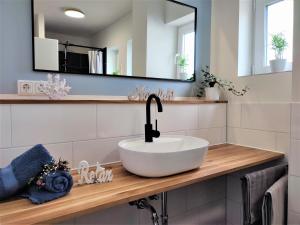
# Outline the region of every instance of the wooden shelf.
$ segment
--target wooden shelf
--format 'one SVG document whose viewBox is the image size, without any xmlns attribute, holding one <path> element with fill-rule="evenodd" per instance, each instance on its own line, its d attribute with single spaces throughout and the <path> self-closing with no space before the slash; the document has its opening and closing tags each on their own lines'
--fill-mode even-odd
<svg viewBox="0 0 300 225">
<path fill-rule="evenodd" d="M 112 183 L 87 185 L 74 187 L 69 195 L 45 204 L 39 205 L 33 205 L 28 200 L 22 199 L 7 201 L 0 203 L 0 225 L 13 224 L 30 224 L 55 222 L 73 217 L 82 215 L 106 208 L 138 199 L 143 197 L 178 188 L 220 176 L 254 166 L 278 159 L 283 158 L 284 154 L 280 153 L 233 145 L 221 145 L 212 148 L 208 153 L 204 163 L 199 169 L 176 175 L 163 178 L 145 178 L 133 175 L 124 170 L 121 164 L 112 165 L 114 175 L 114 179 Z"/>
<path fill-rule="evenodd" d="M 0 104 L 145 104 L 145 101 L 129 101 L 126 96 L 103 96 L 81 95 L 70 95 L 60 100 L 50 100 L 45 96 L 21 96 L 13 94 L 0 94 Z M 223 100 L 217 101 L 206 100 L 205 98 L 187 97 L 177 97 L 171 101 L 164 102 L 164 104 L 201 104 L 224 103 L 228 102 Z"/>
</svg>

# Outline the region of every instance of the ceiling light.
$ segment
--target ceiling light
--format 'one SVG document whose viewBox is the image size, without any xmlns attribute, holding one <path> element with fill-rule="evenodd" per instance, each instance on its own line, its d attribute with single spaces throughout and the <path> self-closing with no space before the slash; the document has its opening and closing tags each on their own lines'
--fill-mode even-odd
<svg viewBox="0 0 300 225">
<path fill-rule="evenodd" d="M 73 17 L 71 18 L 76 18 L 80 19 L 85 17 L 85 14 L 81 11 L 77 9 L 66 9 L 64 12 L 66 16 Z"/>
</svg>

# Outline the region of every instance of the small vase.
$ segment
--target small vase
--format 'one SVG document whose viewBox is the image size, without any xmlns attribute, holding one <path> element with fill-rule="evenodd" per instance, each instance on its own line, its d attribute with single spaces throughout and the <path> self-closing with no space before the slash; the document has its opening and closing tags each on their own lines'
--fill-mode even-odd
<svg viewBox="0 0 300 225">
<path fill-rule="evenodd" d="M 205 96 L 207 100 L 218 101 L 220 98 L 220 92 L 218 87 L 207 87 L 209 88 L 205 88 Z"/>
<path fill-rule="evenodd" d="M 280 72 L 285 71 L 286 65 L 287 60 L 285 59 L 273 59 L 275 60 L 270 60 L 271 73 L 272 72 Z"/>
</svg>

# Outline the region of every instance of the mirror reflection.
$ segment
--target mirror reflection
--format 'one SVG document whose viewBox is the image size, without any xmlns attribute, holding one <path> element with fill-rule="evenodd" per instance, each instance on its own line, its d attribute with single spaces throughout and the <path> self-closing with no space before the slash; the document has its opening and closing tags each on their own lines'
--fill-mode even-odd
<svg viewBox="0 0 300 225">
<path fill-rule="evenodd" d="M 190 81 L 194 81 L 195 63 L 196 8 L 170 0 L 40 0 L 33 0 L 34 50 L 34 70 L 55 71 L 63 73 L 103 75 L 171 79 Z"/>
</svg>

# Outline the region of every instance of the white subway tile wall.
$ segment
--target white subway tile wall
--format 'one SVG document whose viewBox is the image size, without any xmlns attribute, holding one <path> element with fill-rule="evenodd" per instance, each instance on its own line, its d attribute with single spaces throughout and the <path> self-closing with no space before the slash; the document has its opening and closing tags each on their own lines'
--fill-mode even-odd
<svg viewBox="0 0 300 225">
<path fill-rule="evenodd" d="M 300 140 L 300 103 L 296 103 L 292 104 L 292 116 L 291 125 L 292 123 L 291 132 L 292 138 L 295 139 Z"/>
<path fill-rule="evenodd" d="M 241 115 L 242 105 L 238 103 L 231 103 L 227 105 L 227 126 L 230 127 L 241 127 Z"/>
<path fill-rule="evenodd" d="M 210 145 L 214 145 L 226 143 L 226 127 L 221 127 L 217 128 L 213 128 L 203 129 L 197 130 L 187 131 L 187 135 L 203 138 L 209 141 Z"/>
<path fill-rule="evenodd" d="M 57 159 L 61 158 L 63 159 L 67 159 L 71 162 L 71 166 L 75 166 L 72 163 L 72 143 L 60 143 L 58 144 L 46 144 L 45 146 L 52 156 Z M 20 147 L 5 149 L 0 149 L 0 167 L 3 167 L 7 165 L 17 156 L 23 153 L 27 150 L 31 148 L 33 146 L 28 146 L 24 147 Z"/>
<path fill-rule="evenodd" d="M 193 104 L 189 105 L 165 105 L 162 113 L 156 113 L 158 122 L 158 127 L 160 131 L 165 132 L 175 131 L 188 130 L 198 129 L 198 111 L 199 105 L 196 105 Z"/>
<path fill-rule="evenodd" d="M 288 225 L 299 225 L 300 218 L 300 214 L 298 213 L 294 213 L 296 212 L 289 211 L 288 214 Z"/>
<path fill-rule="evenodd" d="M 98 138 L 122 137 L 143 134 L 144 130 L 144 126 L 146 118 L 145 110 L 145 106 L 141 104 L 134 105 L 132 104 L 104 104 L 97 106 L 97 124 Z"/>
<path fill-rule="evenodd" d="M 97 135 L 96 124 L 96 105 L 88 105 L 76 104 L 72 105 L 54 104 L 38 104 L 32 105 L 28 104 L 11 105 L 11 110 L 12 124 L 12 146 L 20 146 L 33 145 L 37 143 L 41 143 L 45 144 L 52 143 L 69 142 L 79 140 L 84 140 L 95 139 Z"/>
<path fill-rule="evenodd" d="M 0 148 L 10 147 L 11 145 L 11 106 L 9 105 L 0 105 Z"/>
<path fill-rule="evenodd" d="M 80 161 L 84 159 L 88 161 L 91 165 L 95 165 L 97 162 L 102 163 L 106 163 L 119 161 L 120 159 L 118 149 L 118 142 L 125 138 L 110 138 L 108 139 L 101 139 L 84 141 L 74 142 L 73 145 L 73 160 L 75 165 L 78 165 Z"/>
<path fill-rule="evenodd" d="M 292 139 L 291 142 L 291 146 L 289 160 L 289 166 L 290 164 L 289 170 L 289 174 L 293 176 L 297 176 L 300 177 L 300 162 L 299 164 L 300 156 L 300 140 L 294 139 Z"/>
<path fill-rule="evenodd" d="M 299 213 L 300 211 L 300 200 L 299 202 L 300 196 L 300 191 L 299 193 L 300 187 L 300 177 L 296 176 L 289 176 L 289 188 L 288 192 L 290 196 L 294 196 L 291 198 L 290 198 L 288 202 L 289 206 L 289 210 L 293 211 L 294 212 Z"/>
<path fill-rule="evenodd" d="M 44 144 L 53 156 L 57 158 L 61 157 L 70 161 L 72 166 L 76 167 L 81 160 L 86 160 L 93 164 L 97 162 L 104 163 L 119 161 L 118 142 L 123 139 L 143 136 L 146 116 L 145 105 L 119 104 L 51 104 L 36 105 L 27 104 L 25 105 L 0 105 L 0 167 L 6 166 L 14 158 L 34 145 L 39 143 Z M 222 177 L 169 192 L 169 206 L 170 224 L 225 224 L 226 179 Z M 205 105 L 187 104 L 180 105 L 164 105 L 164 113 L 155 113 L 155 105 L 152 106 L 152 122 L 157 116 L 158 122 L 158 128 L 164 135 L 177 134 L 207 138 L 211 145 L 226 143 L 226 104 L 209 104 Z M 89 215 L 63 222 L 60 224 L 151 224 L 150 213 L 138 210 L 126 204 L 119 206 Z M 160 202 L 154 200 L 154 204 L 159 211 Z"/>
<path fill-rule="evenodd" d="M 250 103 L 248 104 L 242 104 L 241 127 L 243 128 L 250 129 L 267 131 L 284 132 L 290 132 L 290 104 L 284 103 Z"/>
<path fill-rule="evenodd" d="M 227 130 L 227 142 L 229 143 L 236 144 L 270 150 L 274 150 L 287 153 L 289 152 L 290 144 L 290 124 L 291 104 L 287 103 L 267 103 L 264 102 L 260 103 L 236 103 L 227 105 L 227 119 L 228 123 Z"/>
<path fill-rule="evenodd" d="M 141 104 L 134 105 L 130 104 L 37 104 L 28 104 L 24 105 L 0 105 L 1 127 L 0 167 L 9 163 L 11 159 L 20 154 L 34 145 L 40 143 L 48 146 L 56 158 L 62 157 L 72 162 L 72 166 L 76 167 L 81 160 L 86 159 L 93 165 L 98 161 L 102 163 L 114 162 L 119 160 L 119 156 L 117 143 L 122 139 L 142 136 L 145 122 L 145 106 Z M 164 105 L 164 112 L 155 114 L 155 107 L 152 107 L 152 121 L 157 114 L 158 120 L 158 128 L 162 133 L 167 135 L 172 134 L 190 135 L 208 139 L 211 145 L 226 143 L 226 104 L 209 104 L 205 105 L 186 104 L 180 105 Z M 205 128 L 203 128 L 204 122 L 198 123 L 200 120 L 205 122 Z M 209 118 L 217 115 L 216 118 Z"/>
<path fill-rule="evenodd" d="M 292 104 L 291 121 L 291 146 L 289 154 L 289 183 L 288 188 L 289 186 L 288 211 L 288 224 L 295 225 L 300 223 L 300 191 L 299 193 L 300 185 L 300 168 L 299 164 L 300 160 L 300 103 L 298 102 Z"/>
<path fill-rule="evenodd" d="M 241 145 L 246 146 L 264 149 L 271 150 L 275 150 L 276 142 L 276 133 L 272 132 L 258 130 L 254 130 L 239 128 L 232 128 L 228 127 L 227 130 L 228 134 L 228 143 L 237 144 Z"/>
<path fill-rule="evenodd" d="M 276 136 L 276 145 L 275 150 L 277 151 L 284 152 L 286 155 L 287 156 L 289 155 L 290 149 L 291 144 L 290 133 L 278 133 L 277 131 Z"/>
<path fill-rule="evenodd" d="M 226 104 L 208 104 L 206 105 L 199 105 L 198 116 L 199 120 L 199 124 L 198 127 L 201 128 L 207 128 L 222 127 L 226 127 Z"/>
</svg>

